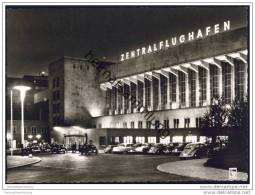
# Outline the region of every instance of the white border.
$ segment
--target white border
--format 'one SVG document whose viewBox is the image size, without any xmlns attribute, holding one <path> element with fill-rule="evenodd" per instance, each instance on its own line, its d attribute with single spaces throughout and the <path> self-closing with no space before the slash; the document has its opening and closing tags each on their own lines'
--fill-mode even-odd
<svg viewBox="0 0 255 195">
<path fill-rule="evenodd" d="M 240 187 L 245 186 L 249 189 L 252 189 L 253 185 L 253 171 L 251 166 L 250 174 L 251 176 L 250 180 L 250 184 L 246 185 L 238 185 L 210 184 L 200 185 L 202 184 L 48 184 L 30 184 L 26 185 L 22 184 L 5 184 L 5 179 L 1 183 L 3 184 L 3 188 L 8 191 L 18 190 L 18 191 L 22 190 L 25 194 L 25 191 L 33 191 L 37 189 L 67 189 L 88 189 L 129 189 L 127 190 L 136 189 L 171 189 L 182 190 L 180 191 L 175 191 L 175 193 L 182 192 L 187 192 L 191 195 L 191 190 L 199 190 L 197 191 L 192 191 L 197 194 L 199 192 L 205 192 L 200 188 L 207 186 L 208 190 L 221 190 L 219 189 L 228 190 L 242 190 Z M 57 5 L 123 5 L 191 5 L 224 5 L 228 6 L 233 5 L 242 5 L 250 7 L 250 44 L 249 57 L 254 56 L 253 47 L 253 39 L 252 35 L 253 29 L 253 11 L 252 2 L 249 1 L 241 3 L 237 1 L 231 2 L 222 2 L 218 0 L 213 2 L 209 2 L 207 3 L 202 1 L 198 2 L 189 2 L 185 1 L 173 2 L 163 2 L 159 3 L 155 2 L 151 2 L 149 3 L 144 1 L 138 2 L 133 1 L 125 2 L 108 2 L 104 0 L 95 2 L 82 2 L 78 0 L 74 3 L 68 2 L 63 3 L 57 2 L 51 2 L 47 1 L 38 3 L 28 0 L 26 4 L 19 1 L 6 2 L 8 3 L 2 2 L 1 28 L 2 46 L 2 51 L 1 55 L 2 59 L 2 78 L 6 77 L 5 76 L 5 66 L 6 62 L 5 55 L 5 6 L 10 5 L 50 5 L 48 6 Z M 4 119 L 5 107 L 5 80 L 1 78 L 1 86 L 4 86 L 1 92 L 2 112 L 0 112 L 1 121 L 2 126 L 1 137 L 3 141 L 3 146 L 1 143 L 1 152 L 6 150 L 2 147 L 6 145 L 5 144 L 4 134 L 5 130 L 5 117 Z M 250 118 L 253 119 L 253 114 L 254 104 L 252 104 L 253 96 L 253 82 L 252 75 L 254 75 L 253 64 L 253 60 L 254 59 L 250 58 L 250 96 L 250 101 L 251 107 Z M 250 141 L 251 145 L 250 156 L 250 165 L 252 165 L 253 149 L 253 144 L 252 140 L 253 136 L 253 124 L 251 119 L 250 121 Z M 2 166 L 1 177 L 5 178 L 5 155 L 3 155 L 3 161 L 1 157 Z M 50 191 L 35 191 L 40 194 L 48 193 Z M 234 189 L 228 188 L 233 186 L 238 187 Z M 75 191 L 78 195 L 81 191 Z"/>
</svg>

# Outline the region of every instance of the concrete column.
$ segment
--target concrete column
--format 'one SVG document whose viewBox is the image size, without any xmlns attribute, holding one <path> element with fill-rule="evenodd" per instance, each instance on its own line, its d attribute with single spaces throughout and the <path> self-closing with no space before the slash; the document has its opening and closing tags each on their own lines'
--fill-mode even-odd
<svg viewBox="0 0 255 195">
<path fill-rule="evenodd" d="M 179 108 L 180 99 L 179 96 L 180 91 L 179 86 L 179 78 L 177 74 L 176 79 L 176 108 Z"/>
<path fill-rule="evenodd" d="M 209 65 L 207 70 L 206 71 L 206 75 L 207 73 L 206 78 L 206 97 L 207 101 L 206 101 L 208 106 L 209 105 L 210 105 L 211 100 L 210 85 L 210 70 Z"/>
<path fill-rule="evenodd" d="M 219 97 L 222 98 L 223 93 L 223 89 L 224 85 L 223 87 L 222 74 L 222 67 L 221 67 L 217 70 L 219 70 L 218 85 L 219 92 L 217 93 L 219 93 Z"/>
<path fill-rule="evenodd" d="M 162 107 L 161 96 L 161 76 L 159 76 L 158 81 L 159 85 L 158 86 L 158 107 L 160 111 Z"/>
<path fill-rule="evenodd" d="M 248 93 L 248 64 L 246 63 L 244 63 L 244 97 L 246 97 Z"/>
<path fill-rule="evenodd" d="M 234 63 L 231 67 L 231 100 L 233 101 L 235 98 L 235 67 Z"/>
<path fill-rule="evenodd" d="M 168 75 L 167 79 L 166 83 L 167 81 L 167 92 L 166 90 L 167 96 L 167 104 L 166 109 L 169 109 L 170 107 L 170 82 L 169 84 L 170 79 Z"/>
<path fill-rule="evenodd" d="M 197 72 L 195 73 L 196 79 L 196 107 L 200 106 L 199 105 L 199 97 L 200 99 L 199 95 L 200 97 L 200 93 L 199 78 L 199 73 Z"/>
<path fill-rule="evenodd" d="M 153 78 L 151 76 L 150 84 L 151 88 L 150 92 L 151 98 L 151 105 L 150 106 L 152 111 L 153 109 L 153 80 L 152 82 Z"/>
<path fill-rule="evenodd" d="M 189 84 L 189 78 L 188 80 L 189 75 L 187 74 L 185 74 L 185 103 L 186 107 L 190 107 L 190 98 L 189 100 L 190 95 Z"/>
</svg>

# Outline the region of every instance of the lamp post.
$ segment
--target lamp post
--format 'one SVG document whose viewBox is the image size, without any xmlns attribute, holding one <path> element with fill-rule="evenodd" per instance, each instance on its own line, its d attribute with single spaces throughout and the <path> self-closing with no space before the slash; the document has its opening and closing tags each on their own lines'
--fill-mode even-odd
<svg viewBox="0 0 255 195">
<path fill-rule="evenodd" d="M 24 145 L 24 102 L 26 94 L 26 91 L 30 90 L 32 88 L 28 86 L 15 86 L 14 89 L 18 90 L 20 92 L 21 108 L 21 143 L 23 147 Z"/>
<path fill-rule="evenodd" d="M 10 124 L 10 130 L 11 136 L 10 134 L 11 144 L 11 157 L 13 154 L 13 92 L 14 91 L 10 90 L 10 105 L 11 103 L 10 108 L 11 109 L 10 112 L 11 117 Z"/>
</svg>

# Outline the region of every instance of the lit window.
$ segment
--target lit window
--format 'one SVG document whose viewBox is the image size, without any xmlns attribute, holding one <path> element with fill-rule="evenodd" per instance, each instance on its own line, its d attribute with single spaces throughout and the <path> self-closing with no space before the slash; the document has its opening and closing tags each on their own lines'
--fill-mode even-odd
<svg viewBox="0 0 255 195">
<path fill-rule="evenodd" d="M 176 102 L 176 76 L 170 73 L 169 74 L 169 78 L 170 92 L 170 102 Z"/>
<path fill-rule="evenodd" d="M 133 143 L 133 136 L 124 136 L 124 143 Z"/>
<path fill-rule="evenodd" d="M 235 97 L 239 99 L 242 99 L 244 96 L 244 85 L 245 77 L 244 79 L 245 73 L 245 65 L 242 61 L 238 60 L 235 60 Z"/>
<path fill-rule="evenodd" d="M 185 106 L 186 102 L 186 98 L 185 96 L 186 92 L 185 79 L 185 75 L 184 73 L 179 71 L 179 85 L 180 95 L 179 93 L 180 104 L 181 106 Z"/>
<path fill-rule="evenodd" d="M 149 80 L 147 79 L 145 79 L 145 106 L 147 107 L 151 105 L 151 85 Z"/>
<path fill-rule="evenodd" d="M 160 78 L 160 84 L 161 100 L 161 104 L 163 109 L 164 109 L 166 104 L 167 104 L 167 78 L 165 76 L 161 75 Z"/>
<path fill-rule="evenodd" d="M 206 69 L 199 67 L 199 78 L 200 94 L 200 105 L 201 107 L 206 100 L 206 87 L 207 89 L 206 83 L 207 75 L 206 71 L 207 71 Z"/>
<path fill-rule="evenodd" d="M 141 128 L 139 129 L 143 128 L 142 125 L 142 121 L 138 121 L 138 128 Z"/>
<path fill-rule="evenodd" d="M 153 80 L 152 78 L 153 90 L 153 110 L 157 110 L 158 109 L 159 101 L 159 80 L 157 78 L 153 77 L 152 76 Z"/>
<path fill-rule="evenodd" d="M 219 71 L 218 67 L 217 67 L 214 65 L 210 65 L 210 89 L 211 99 L 216 98 L 219 96 L 219 84 L 218 86 L 219 78 Z"/>
<path fill-rule="evenodd" d="M 143 143 L 141 144 L 145 143 L 145 137 L 136 136 L 138 137 L 135 138 L 137 144 L 138 143 Z"/>
<path fill-rule="evenodd" d="M 197 142 L 197 136 L 186 136 L 186 140 L 184 141 L 189 142 L 193 142 L 191 143 Z"/>
<path fill-rule="evenodd" d="M 222 78 L 223 94 L 223 101 L 227 104 L 231 103 L 231 68 L 232 68 L 230 64 L 226 63 L 222 63 Z"/>
<path fill-rule="evenodd" d="M 175 142 L 183 142 L 183 136 L 173 136 L 172 141 Z"/>
<path fill-rule="evenodd" d="M 190 96 L 190 105 L 191 107 L 195 107 L 196 105 L 196 73 L 194 71 L 190 70 L 189 71 L 189 80 Z"/>
<path fill-rule="evenodd" d="M 164 138 L 160 138 L 160 143 L 165 144 L 171 143 L 170 142 L 170 136 L 168 136 Z"/>
<path fill-rule="evenodd" d="M 130 127 L 133 128 L 134 128 L 134 122 L 133 120 L 130 124 Z"/>
<path fill-rule="evenodd" d="M 156 137 L 148 137 L 148 143 L 156 143 Z"/>
</svg>

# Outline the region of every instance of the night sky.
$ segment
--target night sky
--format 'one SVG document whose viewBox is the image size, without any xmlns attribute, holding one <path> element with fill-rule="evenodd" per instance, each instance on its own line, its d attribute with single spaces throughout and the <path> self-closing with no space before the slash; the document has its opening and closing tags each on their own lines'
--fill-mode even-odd
<svg viewBox="0 0 255 195">
<path fill-rule="evenodd" d="M 119 61 L 121 53 L 153 43 L 157 43 L 162 39 L 166 39 L 170 37 L 218 23 L 222 23 L 225 20 L 231 20 L 231 29 L 233 29 L 245 26 L 247 22 L 247 9 L 243 7 L 140 7 L 18 7 L 7 7 L 6 14 L 6 30 L 7 76 L 10 77 L 16 76 L 20 77 L 26 74 L 38 75 L 39 72 L 46 71 L 49 63 L 64 56 L 83 57 L 90 49 L 99 57 L 104 57 L 109 61 Z"/>
</svg>

